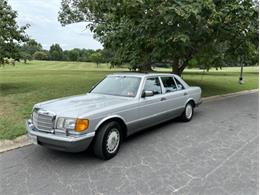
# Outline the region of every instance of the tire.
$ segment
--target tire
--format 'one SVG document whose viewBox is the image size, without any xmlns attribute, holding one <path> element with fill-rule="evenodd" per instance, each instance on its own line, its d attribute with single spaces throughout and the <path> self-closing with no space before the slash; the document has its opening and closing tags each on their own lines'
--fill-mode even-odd
<svg viewBox="0 0 260 195">
<path fill-rule="evenodd" d="M 181 116 L 181 119 L 185 122 L 187 122 L 191 120 L 193 116 L 194 112 L 194 104 L 192 102 L 188 102 L 185 107 L 184 111 Z"/>
<path fill-rule="evenodd" d="M 104 160 L 108 160 L 112 158 L 118 153 L 120 146 L 122 138 L 122 128 L 118 122 L 113 121 L 111 122 L 106 123 L 100 127 L 96 134 L 93 146 L 94 154 L 99 158 Z"/>
</svg>

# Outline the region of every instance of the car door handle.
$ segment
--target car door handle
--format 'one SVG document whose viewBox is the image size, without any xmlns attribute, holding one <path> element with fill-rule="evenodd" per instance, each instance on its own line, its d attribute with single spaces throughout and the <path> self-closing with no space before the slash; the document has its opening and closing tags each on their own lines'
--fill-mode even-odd
<svg viewBox="0 0 260 195">
<path fill-rule="evenodd" d="M 188 95 L 188 93 L 186 92 L 184 92 L 184 96 Z"/>
<path fill-rule="evenodd" d="M 162 101 L 168 100 L 164 97 L 163 97 L 159 100 Z"/>
</svg>

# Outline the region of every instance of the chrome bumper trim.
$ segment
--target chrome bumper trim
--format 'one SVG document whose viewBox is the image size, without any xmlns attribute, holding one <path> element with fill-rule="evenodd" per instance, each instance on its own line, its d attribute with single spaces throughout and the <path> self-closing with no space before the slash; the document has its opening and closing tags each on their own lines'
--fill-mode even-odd
<svg viewBox="0 0 260 195">
<path fill-rule="evenodd" d="M 47 133 L 36 131 L 33 130 L 34 126 L 31 120 L 27 120 L 26 123 L 26 128 L 28 132 L 29 135 L 33 135 L 39 137 L 37 136 L 44 138 L 58 141 L 69 142 L 75 142 L 90 138 L 94 137 L 95 136 L 95 132 L 88 133 L 80 135 L 76 137 L 70 136 L 65 136 L 67 135 L 62 136 L 49 133 Z"/>
</svg>

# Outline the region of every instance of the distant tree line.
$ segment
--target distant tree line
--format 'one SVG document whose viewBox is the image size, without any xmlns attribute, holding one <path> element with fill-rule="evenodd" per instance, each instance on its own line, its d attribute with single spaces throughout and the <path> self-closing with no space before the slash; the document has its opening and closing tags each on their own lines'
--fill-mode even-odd
<svg viewBox="0 0 260 195">
<path fill-rule="evenodd" d="M 106 49 L 100 49 L 96 50 L 90 49 L 82 49 L 76 48 L 69 50 L 63 50 L 60 45 L 56 43 L 51 45 L 49 50 L 45 50 L 43 49 L 41 44 L 36 42 L 34 39 L 30 39 L 30 40 L 23 44 L 20 49 L 20 54 L 21 58 L 26 64 L 28 60 L 45 60 L 64 61 L 93 62 L 97 64 L 97 66 L 101 63 L 106 63 L 110 62 L 112 56 L 111 52 Z"/>
</svg>

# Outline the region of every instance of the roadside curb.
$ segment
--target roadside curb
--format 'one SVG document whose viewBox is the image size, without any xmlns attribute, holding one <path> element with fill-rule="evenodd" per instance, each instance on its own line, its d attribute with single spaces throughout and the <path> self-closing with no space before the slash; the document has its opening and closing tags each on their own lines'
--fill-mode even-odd
<svg viewBox="0 0 260 195">
<path fill-rule="evenodd" d="M 203 98 L 202 99 L 202 100 L 204 103 L 207 102 L 219 100 L 233 97 L 241 95 L 244 95 L 254 93 L 259 91 L 259 89 L 254 89 L 250 90 L 246 90 L 232 93 L 230 93 L 221 95 L 211 96 Z"/>
<path fill-rule="evenodd" d="M 0 153 L 2 153 L 11 150 L 26 146 L 31 144 L 29 141 L 27 136 L 26 135 L 22 135 L 13 140 L 0 140 Z M 213 96 L 202 98 L 203 103 L 208 102 L 215 101 L 224 99 L 234 97 L 236 96 L 249 94 L 254 93 L 259 91 L 259 89 L 255 89 L 251 90 L 248 90 L 231 93 L 220 95 Z"/>
<path fill-rule="evenodd" d="M 28 139 L 26 135 L 21 135 L 23 136 L 20 136 L 13 140 L 1 140 L 0 143 L 0 153 L 1 153 L 11 150 L 26 146 L 31 144 Z"/>
</svg>

